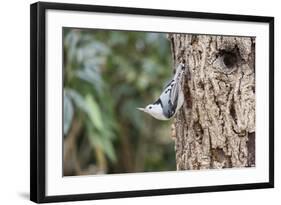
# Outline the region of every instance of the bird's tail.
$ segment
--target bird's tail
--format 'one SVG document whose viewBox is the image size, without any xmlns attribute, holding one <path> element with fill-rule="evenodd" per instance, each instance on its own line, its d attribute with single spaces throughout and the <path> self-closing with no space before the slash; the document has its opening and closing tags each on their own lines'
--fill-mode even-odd
<svg viewBox="0 0 281 205">
<path fill-rule="evenodd" d="M 174 76 L 174 80 L 177 81 L 181 81 L 181 80 L 184 75 L 186 67 L 184 63 L 180 63 L 176 69 L 176 72 Z"/>
</svg>

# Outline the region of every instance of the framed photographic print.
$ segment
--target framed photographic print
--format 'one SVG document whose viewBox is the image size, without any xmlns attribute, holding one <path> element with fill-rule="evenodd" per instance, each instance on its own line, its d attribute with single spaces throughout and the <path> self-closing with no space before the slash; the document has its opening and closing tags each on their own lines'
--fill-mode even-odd
<svg viewBox="0 0 281 205">
<path fill-rule="evenodd" d="M 31 107 L 30 200 L 40 203 L 48 202 L 162 195 L 265 188 L 274 188 L 274 17 L 221 14 L 165 10 L 40 2 L 31 5 Z"/>
</svg>

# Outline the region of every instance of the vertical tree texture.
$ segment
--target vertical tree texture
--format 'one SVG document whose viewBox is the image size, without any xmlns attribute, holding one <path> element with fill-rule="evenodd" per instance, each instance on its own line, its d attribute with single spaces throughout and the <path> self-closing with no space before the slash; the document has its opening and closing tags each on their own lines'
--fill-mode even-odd
<svg viewBox="0 0 281 205">
<path fill-rule="evenodd" d="M 176 116 L 173 125 L 173 129 L 172 136 L 175 140 L 175 145 L 177 170 L 187 170 L 217 168 L 246 167 L 250 167 L 255 166 L 255 37 L 237 37 L 187 34 L 169 34 L 175 66 L 184 59 L 188 68 L 183 85 L 182 86 L 185 92 L 185 103 Z"/>
</svg>

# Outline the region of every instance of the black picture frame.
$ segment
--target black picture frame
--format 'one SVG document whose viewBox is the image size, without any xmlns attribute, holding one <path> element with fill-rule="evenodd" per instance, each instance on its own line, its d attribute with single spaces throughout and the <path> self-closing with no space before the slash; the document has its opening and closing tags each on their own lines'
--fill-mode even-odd
<svg viewBox="0 0 281 205">
<path fill-rule="evenodd" d="M 180 194 L 204 192 L 239 190 L 251 189 L 270 188 L 274 188 L 274 18 L 261 16 L 237 15 L 210 13 L 195 12 L 134 8 L 117 7 L 90 5 L 75 4 L 55 3 L 40 2 L 30 5 L 30 200 L 38 203 L 83 200 L 118 198 L 176 194 Z M 46 13 L 47 9 L 60 10 L 94 12 L 131 14 L 142 15 L 159 16 L 188 18 L 201 19 L 228 20 L 254 22 L 261 22 L 269 24 L 269 106 L 269 181 L 261 183 L 237 184 L 233 184 L 216 186 L 210 186 L 186 188 L 178 188 L 146 190 L 99 193 L 97 193 L 50 196 L 46 196 L 46 167 L 45 163 L 46 129 L 45 125 L 46 107 L 46 95 L 45 91 L 46 87 L 45 75 L 46 71 L 45 63 Z"/>
</svg>

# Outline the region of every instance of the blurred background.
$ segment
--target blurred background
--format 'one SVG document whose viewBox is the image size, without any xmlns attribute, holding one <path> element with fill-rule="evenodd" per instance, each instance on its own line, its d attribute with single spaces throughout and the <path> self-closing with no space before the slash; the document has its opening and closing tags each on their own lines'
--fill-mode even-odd
<svg viewBox="0 0 281 205">
<path fill-rule="evenodd" d="M 115 31 L 63 28 L 64 73 L 64 164 L 63 171 L 64 176 L 120 173 L 176 170 L 174 147 L 174 143 L 171 137 L 171 121 L 158 121 L 135 108 L 144 106 L 155 101 L 172 75 L 172 68 L 170 46 L 166 34 L 160 33 Z"/>
</svg>

